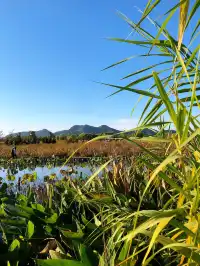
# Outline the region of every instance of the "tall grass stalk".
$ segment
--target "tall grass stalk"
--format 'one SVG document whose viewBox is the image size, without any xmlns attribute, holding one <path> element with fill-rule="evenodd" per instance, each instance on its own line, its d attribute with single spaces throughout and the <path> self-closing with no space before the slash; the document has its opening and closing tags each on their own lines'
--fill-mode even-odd
<svg viewBox="0 0 200 266">
<path fill-rule="evenodd" d="M 166 156 L 162 159 L 158 157 L 154 151 L 143 149 L 153 159 L 155 164 L 144 159 L 142 161 L 150 171 L 149 178 L 145 188 L 141 191 L 141 195 L 137 210 L 134 215 L 132 227 L 123 237 L 115 243 L 123 242 L 125 253 L 123 261 L 117 265 L 136 265 L 140 250 L 144 255 L 140 265 L 148 265 L 156 255 L 168 253 L 171 257 L 175 254 L 175 261 L 171 260 L 171 265 L 200 265 L 200 234 L 199 190 L 200 166 L 199 162 L 200 140 L 200 123 L 198 114 L 200 106 L 200 96 L 199 92 L 200 72 L 199 64 L 200 46 L 197 40 L 197 25 L 192 32 L 193 19 L 197 16 L 200 4 L 199 0 L 191 2 L 184 0 L 165 12 L 166 17 L 161 24 L 151 18 L 151 13 L 156 5 L 159 5 L 161 1 L 149 1 L 139 22 L 134 22 L 124 15 L 119 14 L 128 24 L 133 32 L 135 31 L 141 36 L 140 40 L 113 38 L 111 40 L 137 46 L 145 46 L 147 52 L 140 55 L 149 58 L 155 57 L 164 60 L 159 64 L 166 65 L 165 69 L 157 71 L 158 63 L 150 65 L 125 76 L 124 80 L 135 77 L 134 81 L 129 82 L 126 86 L 107 84 L 117 89 L 114 94 L 124 91 L 140 94 L 140 98 L 149 97 L 139 121 L 138 127 L 134 129 L 139 131 L 143 128 L 148 127 L 155 128 L 160 124 L 161 132 L 166 126 L 163 119 L 167 117 L 171 127 L 176 131 L 167 138 L 169 142 L 168 147 L 174 147 L 172 151 L 166 147 Z M 141 214 L 145 197 L 148 193 L 152 194 L 152 186 L 156 183 L 168 188 L 170 199 L 163 204 L 159 204 L 159 208 L 148 217 Z M 178 40 L 176 40 L 166 27 L 178 10 L 180 14 L 177 29 Z M 148 20 L 154 25 L 156 32 L 155 35 L 142 26 L 142 20 Z M 139 86 L 147 80 L 150 85 L 146 85 L 146 90 L 134 89 L 135 85 Z M 109 68 L 122 64 L 135 57 L 131 57 L 112 64 Z M 120 222 L 124 227 L 131 216 L 124 216 Z M 190 33 L 189 41 L 184 45 L 183 36 L 188 29 L 187 38 Z M 133 245 L 133 241 L 145 241 L 145 246 Z M 160 196 L 161 201 L 167 191 L 163 190 Z M 144 74 L 138 79 L 136 75 L 140 73 Z M 129 142 L 136 143 L 133 137 Z M 151 136 L 148 141 L 152 141 Z M 113 226 L 117 226 L 117 221 Z M 148 73 L 149 69 L 153 72 Z M 163 137 L 163 141 L 167 140 Z"/>
</svg>

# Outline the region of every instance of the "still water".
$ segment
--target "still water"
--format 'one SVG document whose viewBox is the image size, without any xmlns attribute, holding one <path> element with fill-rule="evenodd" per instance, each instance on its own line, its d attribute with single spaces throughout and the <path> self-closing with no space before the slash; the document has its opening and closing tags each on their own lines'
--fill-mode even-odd
<svg viewBox="0 0 200 266">
<path fill-rule="evenodd" d="M 82 166 L 76 165 L 74 166 L 65 166 L 61 168 L 61 166 L 50 167 L 44 166 L 37 166 L 34 168 L 30 168 L 28 167 L 22 170 L 19 170 L 19 168 L 10 168 L 4 169 L 6 168 L 0 168 L 0 175 L 1 179 L 5 180 L 6 182 L 7 178 L 5 178 L 9 175 L 14 175 L 15 177 L 16 182 L 20 176 L 20 178 L 22 178 L 24 174 L 31 174 L 35 172 L 37 173 L 37 182 L 41 183 L 42 182 L 43 182 L 45 176 L 49 176 L 50 175 L 55 174 L 58 179 L 62 178 L 63 176 L 60 171 L 61 169 L 67 171 L 69 171 L 69 175 L 73 178 L 79 177 L 86 178 L 86 177 L 91 175 L 91 173 L 95 171 L 98 167 Z"/>
</svg>

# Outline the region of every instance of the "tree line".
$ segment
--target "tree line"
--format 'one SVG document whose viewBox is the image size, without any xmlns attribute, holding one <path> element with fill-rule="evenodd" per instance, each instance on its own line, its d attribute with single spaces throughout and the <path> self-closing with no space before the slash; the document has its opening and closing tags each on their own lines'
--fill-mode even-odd
<svg viewBox="0 0 200 266">
<path fill-rule="evenodd" d="M 22 136 L 20 133 L 16 134 L 11 134 L 5 137 L 4 140 L 5 144 L 10 145 L 30 144 L 49 143 L 55 143 L 60 140 L 64 140 L 68 143 L 76 143 L 82 141 L 88 141 L 94 138 L 103 135 L 107 135 L 104 133 L 100 134 L 96 134 L 88 133 L 90 134 L 83 133 L 79 134 L 63 135 L 56 136 L 52 133 L 51 132 L 49 136 L 39 137 L 37 137 L 35 131 L 30 131 L 28 136 Z M 114 134 L 113 137 L 115 137 Z"/>
<path fill-rule="evenodd" d="M 15 134 L 11 134 L 7 136 L 6 136 L 4 140 L 5 144 L 10 145 L 28 144 L 32 144 L 47 143 L 56 143 L 56 136 L 52 133 L 51 132 L 49 136 L 39 137 L 37 137 L 35 131 L 30 131 L 28 136 L 23 136 L 19 133 Z"/>
<path fill-rule="evenodd" d="M 36 135 L 35 131 L 30 131 L 28 136 L 22 136 L 20 133 L 16 134 L 11 134 L 5 137 L 4 140 L 5 144 L 10 145 L 30 144 L 49 143 L 55 143 L 59 140 L 64 140 L 68 143 L 76 143 L 82 141 L 88 141 L 93 139 L 96 137 L 106 135 L 112 135 L 112 139 L 117 138 L 124 138 L 128 135 L 122 132 L 119 134 L 104 133 L 98 134 L 86 133 L 76 134 L 68 135 L 70 134 L 56 136 L 52 133 L 50 132 L 49 136 L 40 137 L 36 136 Z M 144 134 L 141 133 L 137 134 L 137 137 L 142 137 L 143 135 Z M 135 134 L 130 134 L 129 132 L 128 136 L 135 136 Z"/>
</svg>

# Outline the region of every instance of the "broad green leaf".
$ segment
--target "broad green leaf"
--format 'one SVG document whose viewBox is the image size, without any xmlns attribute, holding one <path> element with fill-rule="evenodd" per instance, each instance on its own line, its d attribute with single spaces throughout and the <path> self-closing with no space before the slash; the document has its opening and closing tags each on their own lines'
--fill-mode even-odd
<svg viewBox="0 0 200 266">
<path fill-rule="evenodd" d="M 62 234 L 67 238 L 77 240 L 82 240 L 84 236 L 84 233 L 82 231 L 78 232 L 73 232 L 61 230 Z"/>
<path fill-rule="evenodd" d="M 45 208 L 40 204 L 31 204 L 31 206 L 32 208 L 41 212 L 45 212 Z"/>
<path fill-rule="evenodd" d="M 33 237 L 34 231 L 34 225 L 29 219 L 27 226 L 26 237 L 29 239 L 31 239 L 32 235 Z"/>
<path fill-rule="evenodd" d="M 15 206 L 10 204 L 6 204 L 5 207 L 5 211 L 14 216 L 24 217 L 25 218 L 30 219 L 31 214 L 34 213 L 32 209 L 28 207 L 19 205 L 16 204 Z M 31 213 L 27 212 L 27 209 L 31 209 Z"/>
<path fill-rule="evenodd" d="M 44 221 L 48 224 L 52 224 L 56 223 L 56 222 L 58 218 L 58 214 L 56 213 L 55 213 L 50 217 L 45 219 Z"/>
<path fill-rule="evenodd" d="M 98 259 L 96 255 L 94 253 L 90 247 L 86 247 L 85 245 L 81 244 L 80 247 L 80 252 L 81 260 L 83 264 L 83 265 L 92 266 L 96 266 L 100 265 L 98 263 Z"/>
<path fill-rule="evenodd" d="M 11 252 L 15 250 L 15 249 L 19 249 L 20 247 L 20 242 L 16 239 L 14 239 L 11 244 L 9 248 L 10 253 Z"/>
</svg>

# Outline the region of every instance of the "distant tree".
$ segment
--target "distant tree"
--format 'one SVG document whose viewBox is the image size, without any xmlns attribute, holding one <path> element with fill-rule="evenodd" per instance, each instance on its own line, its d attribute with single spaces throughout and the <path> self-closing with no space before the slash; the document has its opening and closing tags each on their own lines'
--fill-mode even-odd
<svg viewBox="0 0 200 266">
<path fill-rule="evenodd" d="M 86 138 L 88 134 L 82 133 L 78 136 L 78 140 L 86 140 Z"/>
<path fill-rule="evenodd" d="M 67 143 L 74 143 L 78 141 L 78 136 L 76 135 L 68 135 L 66 138 Z"/>
<path fill-rule="evenodd" d="M 56 141 L 61 140 L 61 136 L 56 136 Z"/>
<path fill-rule="evenodd" d="M 122 131 L 119 135 L 119 137 L 124 138 L 126 138 L 126 134 L 123 132 Z"/>
<path fill-rule="evenodd" d="M 60 135 L 59 138 L 61 140 L 67 140 L 67 136 L 65 135 Z"/>
<path fill-rule="evenodd" d="M 37 143 L 37 137 L 35 131 L 30 131 L 29 134 L 30 143 L 35 144 Z"/>
<path fill-rule="evenodd" d="M 14 138 L 15 145 L 17 145 L 22 144 L 22 140 L 21 133 L 18 133 Z"/>
</svg>

